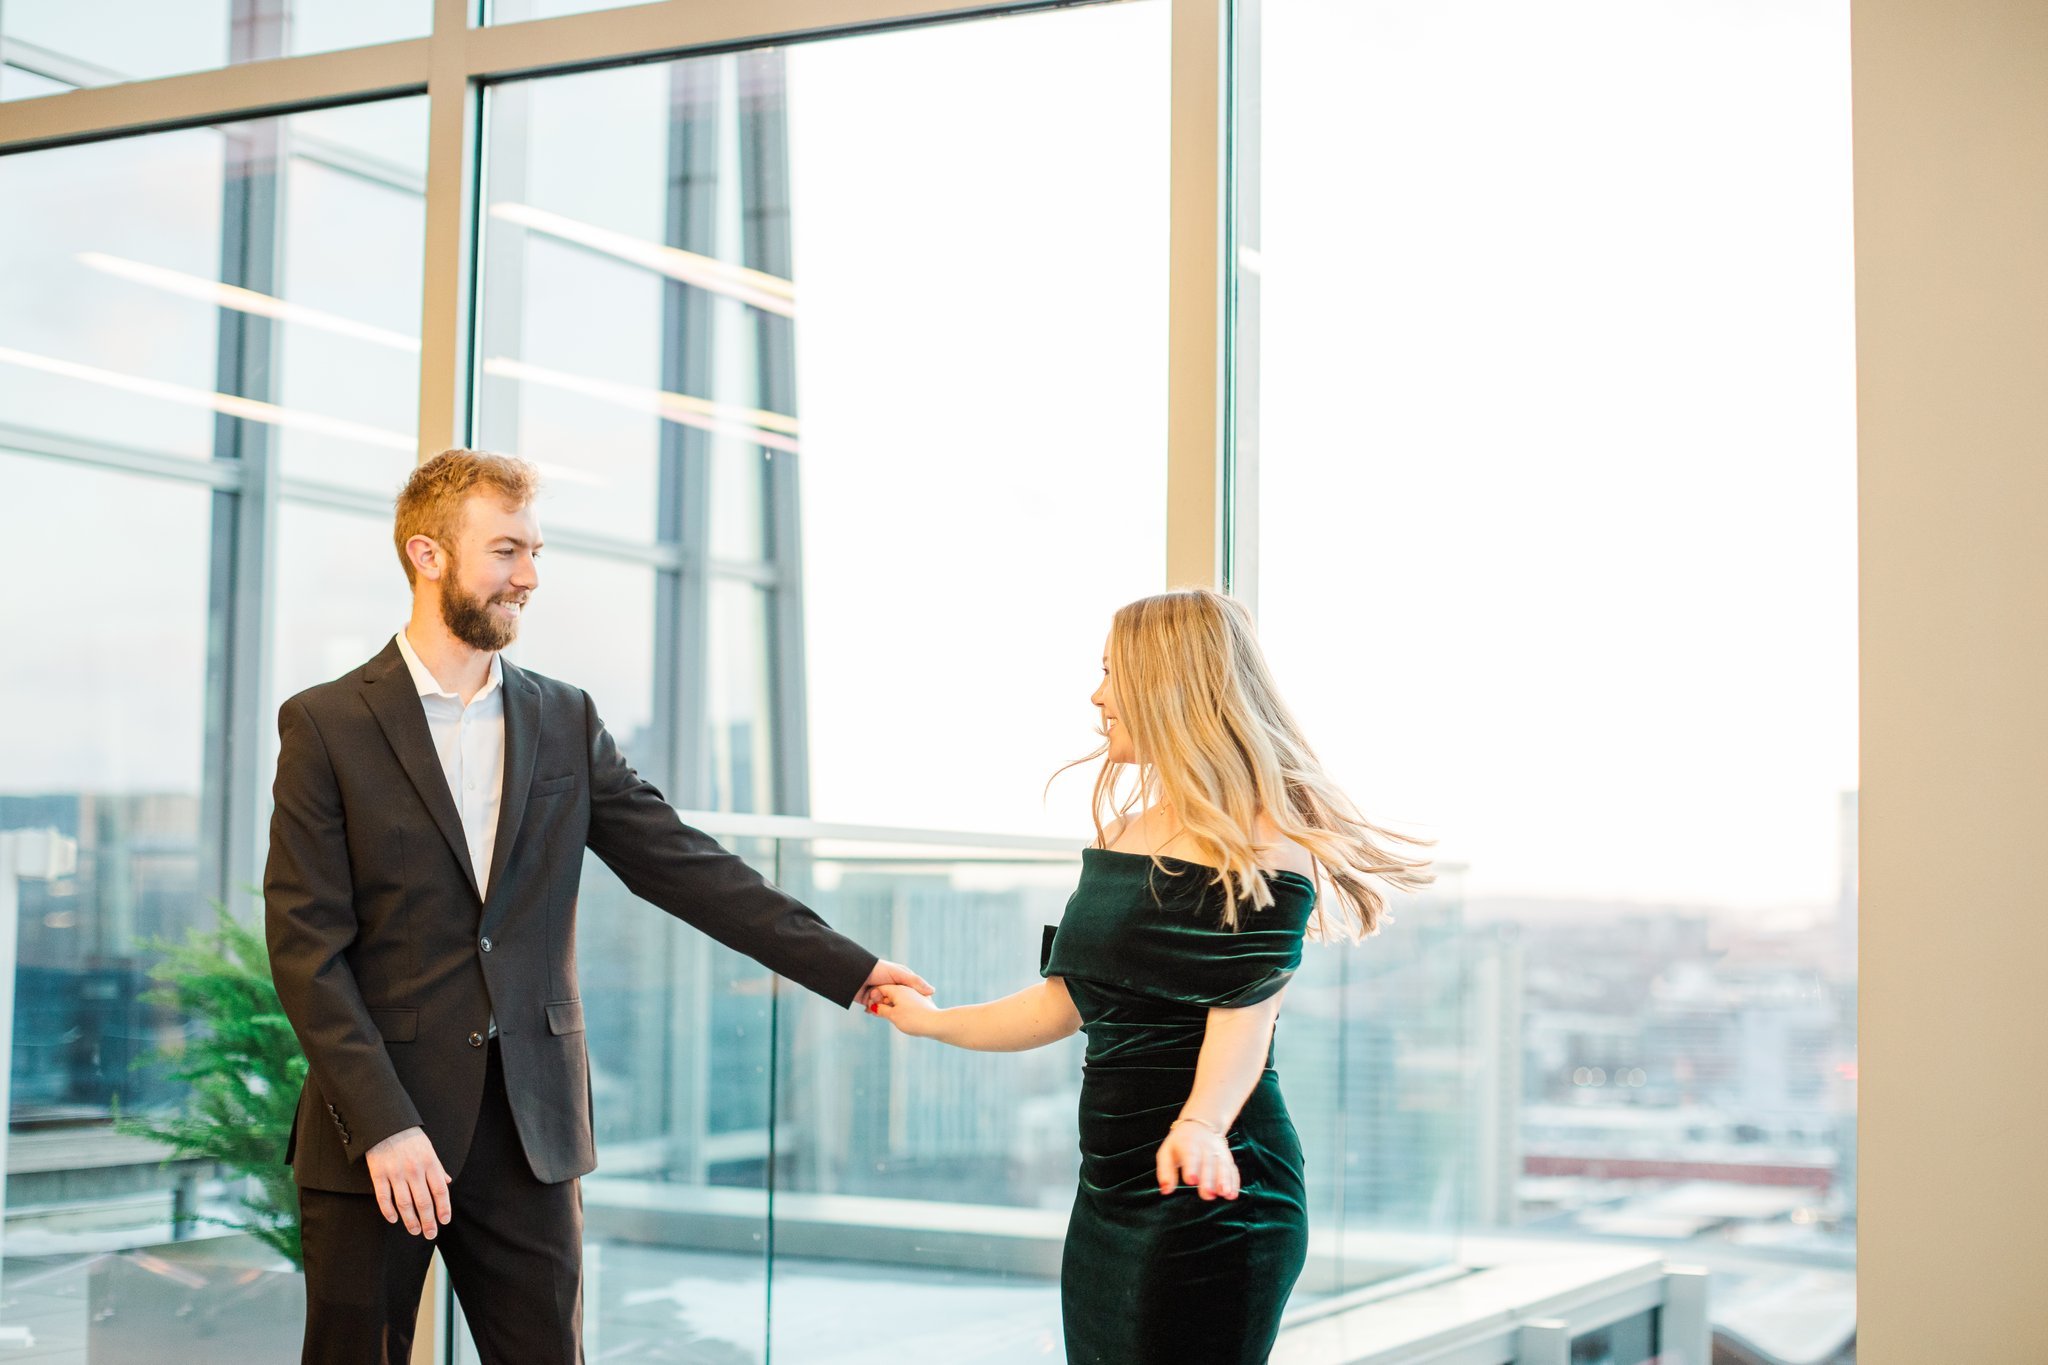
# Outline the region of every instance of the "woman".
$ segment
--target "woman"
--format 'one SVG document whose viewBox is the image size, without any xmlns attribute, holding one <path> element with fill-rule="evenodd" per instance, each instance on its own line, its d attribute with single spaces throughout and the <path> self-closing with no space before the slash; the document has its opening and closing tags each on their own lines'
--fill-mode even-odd
<svg viewBox="0 0 2048 1365">
<path fill-rule="evenodd" d="M 1246 1365 L 1267 1360 L 1308 1243 L 1302 1156 L 1271 1062 L 1272 1029 L 1305 936 L 1354 939 L 1376 931 L 1384 898 L 1367 877 L 1409 890 L 1431 881 L 1426 862 L 1388 853 L 1374 836 L 1418 842 L 1372 826 L 1326 776 L 1279 698 L 1243 606 L 1198 588 L 1144 598 L 1116 612 L 1105 649 L 1103 681 L 1093 696 L 1105 741 L 1093 805 L 1097 836 L 1057 931 L 1048 930 L 1039 984 L 995 1002 L 940 1010 L 913 989 L 879 987 L 870 1006 L 904 1032 L 978 1050 L 1011 1051 L 1043 1046 L 1085 1029 L 1089 1041 L 1080 1104 L 1081 1174 L 1064 1250 L 1060 1288 L 1069 1365 Z M 1119 776 L 1136 777 L 1118 801 Z"/>
</svg>

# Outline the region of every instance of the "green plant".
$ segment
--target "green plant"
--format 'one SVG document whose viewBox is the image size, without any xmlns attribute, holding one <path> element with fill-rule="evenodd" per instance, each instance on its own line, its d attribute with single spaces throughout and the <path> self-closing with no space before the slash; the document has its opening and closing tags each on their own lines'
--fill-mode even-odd
<svg viewBox="0 0 2048 1365">
<path fill-rule="evenodd" d="M 173 1159 L 205 1159 L 256 1181 L 256 1190 L 239 1200 L 248 1217 L 237 1219 L 191 1217 L 243 1230 L 300 1266 L 302 1262 L 298 1197 L 291 1170 L 281 1159 L 308 1065 L 276 995 L 262 933 L 236 921 L 217 901 L 214 929 L 190 929 L 183 944 L 155 941 L 146 945 L 166 958 L 149 973 L 156 986 L 142 998 L 169 1007 L 194 1026 L 190 1035 L 155 1054 L 173 1077 L 189 1086 L 182 1108 L 167 1114 L 116 1119 L 118 1131 L 154 1139 L 172 1148 Z"/>
</svg>

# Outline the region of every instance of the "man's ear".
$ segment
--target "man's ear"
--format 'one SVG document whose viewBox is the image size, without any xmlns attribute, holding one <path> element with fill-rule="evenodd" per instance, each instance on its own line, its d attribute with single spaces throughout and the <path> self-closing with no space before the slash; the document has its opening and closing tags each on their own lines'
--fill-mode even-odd
<svg viewBox="0 0 2048 1365">
<path fill-rule="evenodd" d="M 438 583 L 446 569 L 445 557 L 437 543 L 426 535 L 413 535 L 406 543 L 406 552 L 418 575 Z"/>
</svg>

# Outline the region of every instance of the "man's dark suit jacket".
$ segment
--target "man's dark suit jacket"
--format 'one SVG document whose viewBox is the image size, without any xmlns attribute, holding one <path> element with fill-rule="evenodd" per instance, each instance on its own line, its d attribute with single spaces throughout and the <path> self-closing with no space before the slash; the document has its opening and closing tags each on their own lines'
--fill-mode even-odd
<svg viewBox="0 0 2048 1365">
<path fill-rule="evenodd" d="M 553 1184 L 595 1168 L 584 1016 L 575 972 L 574 931 L 582 852 L 587 845 L 640 897 L 843 1007 L 851 1003 L 877 960 L 701 833 L 683 825 L 658 790 L 627 765 L 582 690 L 504 663 L 504 783 L 487 896 L 479 898 L 459 818 L 415 686 L 394 641 L 364 667 L 289 699 L 278 715 L 281 742 L 265 887 L 268 947 L 279 996 L 310 1063 L 286 1156 L 302 1186 L 346 1193 L 372 1190 L 363 1154 L 388 1135 L 421 1125 L 451 1177 L 459 1175 L 479 1109 L 486 1071 L 485 1033 L 495 1014 L 507 1088 L 520 1137 L 537 1179 Z"/>
</svg>

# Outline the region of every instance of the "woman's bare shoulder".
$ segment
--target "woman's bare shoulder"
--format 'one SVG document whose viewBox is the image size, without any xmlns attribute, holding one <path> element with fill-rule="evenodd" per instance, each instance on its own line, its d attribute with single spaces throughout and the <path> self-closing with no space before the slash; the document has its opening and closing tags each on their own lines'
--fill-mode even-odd
<svg viewBox="0 0 2048 1365">
<path fill-rule="evenodd" d="M 1105 850 L 1118 848 L 1119 842 L 1130 828 L 1135 817 L 1128 815 L 1116 817 L 1105 824 L 1102 828 L 1099 842 L 1092 846 Z"/>
</svg>

